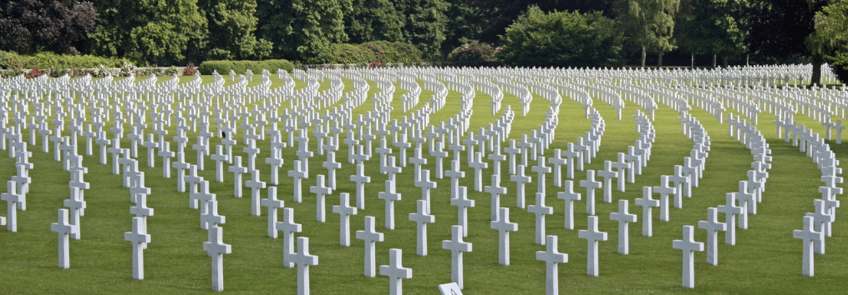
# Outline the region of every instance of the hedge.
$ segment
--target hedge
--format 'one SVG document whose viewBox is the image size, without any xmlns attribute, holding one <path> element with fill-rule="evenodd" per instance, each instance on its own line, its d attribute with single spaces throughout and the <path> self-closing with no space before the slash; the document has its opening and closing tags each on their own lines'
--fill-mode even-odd
<svg viewBox="0 0 848 295">
<path fill-rule="evenodd" d="M 255 74 L 260 74 L 263 68 L 273 73 L 274 73 L 279 69 L 283 69 L 291 73 L 295 66 L 290 62 L 286 60 L 278 59 L 280 60 L 248 61 L 210 60 L 202 62 L 199 67 L 200 73 L 204 75 L 211 75 L 215 70 L 221 75 L 228 75 L 231 69 L 238 74 L 244 74 L 248 68 Z"/>
<path fill-rule="evenodd" d="M 66 55 L 49 52 L 42 52 L 32 55 L 21 55 L 11 52 L 0 51 L 0 68 L 5 69 L 9 69 L 13 68 L 20 69 L 36 67 L 43 68 L 72 69 L 70 68 L 96 68 L 102 65 L 106 67 L 122 67 L 124 61 L 129 63 L 129 60 L 121 58 L 111 58 L 88 55 Z"/>
<path fill-rule="evenodd" d="M 374 62 L 385 63 L 403 63 L 407 64 L 418 63 L 422 61 L 422 52 L 411 44 L 399 42 L 376 41 L 359 44 L 334 44 L 333 49 L 333 60 L 328 63 L 337 64 L 366 64 Z"/>
</svg>

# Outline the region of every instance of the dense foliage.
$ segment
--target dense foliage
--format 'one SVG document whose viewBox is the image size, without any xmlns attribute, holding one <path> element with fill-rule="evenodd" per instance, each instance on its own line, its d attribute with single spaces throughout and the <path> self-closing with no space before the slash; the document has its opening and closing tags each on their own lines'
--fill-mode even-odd
<svg viewBox="0 0 848 295">
<path fill-rule="evenodd" d="M 476 41 L 464 44 L 454 49 L 448 57 L 448 60 L 452 62 L 490 62 L 495 61 L 496 50 L 497 49 L 486 43 L 482 43 Z"/>
<path fill-rule="evenodd" d="M 848 83 L 848 0 L 837 0 L 822 8 L 822 10 L 816 13 L 815 20 L 815 36 L 813 40 L 819 51 L 824 55 L 824 59 L 831 64 L 831 68 L 838 79 L 844 83 Z"/>
<path fill-rule="evenodd" d="M 559 12 L 545 13 L 536 7 L 531 7 L 526 14 L 520 16 L 518 20 L 506 29 L 506 34 L 502 37 L 503 51 L 500 55 L 502 60 L 508 64 L 526 66 L 577 66 L 577 67 L 614 65 L 618 63 L 622 46 L 623 34 L 615 26 L 614 21 L 603 16 L 599 12 L 584 14 L 576 12 Z"/>
<path fill-rule="evenodd" d="M 121 58 L 138 65 L 182 65 L 210 60 L 251 60 L 284 59 L 306 64 L 373 64 L 393 63 L 416 64 L 425 61 L 432 64 L 500 64 L 554 66 L 605 66 L 626 64 L 627 59 L 640 58 L 644 67 L 648 55 L 657 57 L 657 65 L 662 65 L 663 55 L 669 55 L 677 66 L 683 57 L 694 66 L 695 55 L 712 55 L 714 67 L 716 56 L 721 56 L 726 66 L 729 57 L 747 54 L 756 62 L 812 62 L 816 65 L 830 63 L 835 71 L 848 70 L 848 47 L 845 35 L 846 0 L 607 0 L 585 1 L 533 0 L 123 0 L 5 0 L 0 3 L 0 50 L 25 54 L 48 52 Z M 61 66 L 43 56 L 35 63 Z M 503 54 L 493 55 L 494 48 L 504 48 Z"/>
<path fill-rule="evenodd" d="M 149 62 L 157 64 L 170 64 L 190 58 L 201 58 L 207 44 L 207 21 L 197 7 L 197 0 L 139 0 L 133 1 L 111 0 L 94 0 L 98 15 L 98 26 L 94 33 L 90 34 L 89 51 L 97 55 L 126 57 L 137 63 Z"/>
<path fill-rule="evenodd" d="M 663 54 L 676 48 L 673 38 L 674 26 L 674 15 L 678 12 L 680 0 L 621 0 L 625 6 L 626 12 L 621 14 L 619 20 L 624 26 L 627 32 L 630 41 L 637 47 L 641 48 L 641 66 L 645 66 L 646 55 L 648 51 L 655 52 L 659 54 L 658 66 L 662 66 L 662 56 Z"/>
<path fill-rule="evenodd" d="M 271 54 L 272 42 L 257 38 L 255 34 L 258 22 L 256 15 L 256 9 L 257 5 L 255 0 L 198 0 L 198 6 L 205 14 L 209 32 L 208 49 L 205 58 L 212 59 L 261 59 Z"/>
<path fill-rule="evenodd" d="M 25 54 L 46 50 L 62 53 L 78 53 L 87 33 L 94 29 L 97 18 L 94 7 L 91 2 L 81 2 L 69 0 L 4 0 L 0 5 L 0 49 L 11 50 Z"/>
<path fill-rule="evenodd" d="M 87 55 L 69 55 L 57 54 L 49 52 L 42 52 L 31 55 L 22 55 L 11 52 L 0 51 L 0 69 L 19 69 L 35 67 L 46 68 L 52 67 L 57 68 L 71 68 L 75 67 L 84 68 L 95 68 L 101 65 L 108 67 L 121 67 L 124 62 L 129 62 L 128 60 L 119 58 L 106 58 Z"/>
<path fill-rule="evenodd" d="M 422 62 L 422 52 L 414 46 L 407 43 L 397 42 L 374 41 L 376 42 L 368 42 L 360 44 L 337 44 L 333 46 L 333 53 L 334 59 L 329 63 L 340 64 L 369 64 L 373 62 L 384 63 L 396 63 L 413 64 Z"/>
<path fill-rule="evenodd" d="M 745 19 L 741 17 L 741 12 L 746 2 L 742 0 L 681 0 L 681 10 L 675 21 L 676 25 L 675 36 L 682 51 L 693 54 L 708 55 L 717 55 L 726 56 L 743 54 L 746 49 L 743 43 L 747 33 L 745 29 Z"/>
</svg>

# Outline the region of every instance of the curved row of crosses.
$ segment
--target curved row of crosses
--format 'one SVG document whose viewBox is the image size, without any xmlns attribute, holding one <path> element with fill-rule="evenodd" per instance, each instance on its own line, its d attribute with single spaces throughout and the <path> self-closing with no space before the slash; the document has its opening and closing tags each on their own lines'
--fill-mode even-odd
<svg viewBox="0 0 848 295">
<path fill-rule="evenodd" d="M 276 73 L 283 86 L 272 88 L 271 73 L 263 70 L 260 83 L 251 86 L 252 76 L 226 79 L 216 73 L 206 85 L 198 75 L 185 84 L 176 77 L 158 84 L 153 77 L 142 81 L 61 77 L 26 80 L 21 77 L 0 81 L 0 146 L 14 159 L 16 174 L 7 183 L 8 229 L 15 232 L 17 210 L 26 210 L 26 198 L 32 179 L 29 147 L 40 145 L 70 173 L 70 194 L 51 229 L 59 234 L 59 267 L 69 268 L 69 238 L 80 239 L 80 224 L 86 208 L 84 192 L 89 189 L 79 136 L 85 138 L 85 155 L 91 156 L 98 144 L 99 163 L 109 165 L 129 191 L 134 225 L 124 238 L 133 243 L 133 278 L 144 279 L 143 251 L 151 240 L 146 224 L 153 211 L 145 202 L 154 193 L 145 183 L 146 175 L 138 168 L 143 157 L 152 168 L 161 157 L 162 177 L 169 178 L 175 171 L 177 191 L 188 192 L 191 209 L 199 209 L 200 228 L 209 232 L 203 248 L 212 258 L 213 290 L 223 290 L 223 255 L 233 251 L 223 240 L 224 217 L 218 214 L 218 196 L 202 173 L 208 169 L 218 183 L 228 182 L 225 171 L 232 173 L 234 197 L 241 198 L 244 187 L 250 189 L 250 215 L 262 216 L 262 205 L 268 208 L 268 236 L 275 239 L 282 230 L 284 267 L 298 267 L 298 293 L 309 293 L 308 265 L 317 265 L 318 257 L 309 253 L 308 236 L 294 220 L 294 208 L 284 206 L 278 192 L 298 204 L 315 194 L 316 222 L 326 223 L 325 198 L 337 192 L 341 202 L 331 210 L 339 215 L 339 245 L 350 247 L 350 217 L 365 211 L 367 201 L 385 200 L 384 223 L 387 230 L 395 229 L 395 204 L 401 201 L 398 177 L 408 165 L 413 166 L 413 185 L 422 191 L 410 220 L 417 222 L 416 254 L 427 256 L 427 224 L 435 222 L 431 202 L 445 202 L 448 198 L 431 197 L 437 182 L 430 179 L 429 158 L 436 179 L 450 178 L 449 201 L 458 211 L 451 239 L 442 246 L 452 251 L 451 282 L 463 289 L 463 252 L 471 252 L 471 244 L 462 240 L 469 234 L 468 209 L 474 206 L 473 193 L 490 194 L 490 226 L 500 232 L 499 264 L 509 265 L 509 231 L 517 231 L 517 224 L 509 221 L 509 207 L 500 206 L 501 196 L 516 195 L 516 206 L 536 215 L 535 244 L 548 246 L 535 257 L 547 263 L 547 292 L 558 293 L 556 263 L 563 263 L 565 256 L 557 251 L 557 236 L 545 234 L 545 217 L 555 211 L 544 204 L 550 188 L 545 180 L 552 176 L 552 186 L 565 190 L 555 195 L 565 201 L 564 228 L 574 229 L 573 203 L 582 199 L 574 190 L 575 168 L 587 174 L 577 185 L 584 188 L 589 228 L 578 232 L 578 237 L 588 241 L 587 274 L 599 276 L 598 242 L 608 239 L 598 228 L 594 192 L 603 188 L 603 201 L 612 203 L 614 178 L 621 193 L 647 165 L 657 133 L 652 123 L 660 101 L 680 115 L 682 133 L 694 143 L 690 154 L 672 175 L 661 176 L 659 186 L 646 186 L 636 204 L 643 207 L 643 236 L 652 236 L 652 208 L 660 208 L 660 221 L 669 221 L 669 197 L 674 195 L 674 207 L 682 208 L 682 196 L 690 197 L 703 173 L 711 141 L 703 125 L 688 112 L 692 103 L 723 121 L 727 106 L 752 121 L 752 125 L 728 113 L 728 129 L 755 155 L 748 181 L 740 181 L 739 192 L 728 193 L 727 204 L 708 209 L 708 220 L 698 224 L 709 232 L 707 262 L 717 264 L 716 230 L 725 228 L 727 244 L 733 244 L 734 215 L 739 215 L 739 228 L 747 227 L 747 213 L 756 214 L 756 205 L 765 189 L 770 149 L 755 126 L 761 108 L 778 116 L 778 135 L 783 127 L 819 165 L 826 185 L 805 230 L 795 236 L 818 243 L 817 252 L 823 254 L 824 240 L 814 233 L 830 235 L 829 225 L 833 220 L 841 172 L 834 154 L 818 135 L 791 120 L 796 112 L 806 114 L 836 132 L 841 141 L 841 121 L 831 124 L 831 115 L 844 116 L 844 107 L 833 89 L 803 91 L 789 87 L 764 95 L 749 88 L 707 85 L 712 73 L 695 72 L 535 69 L 451 69 L 411 68 L 392 70 L 314 70 Z M 587 169 L 600 150 L 606 124 L 599 110 L 592 105 L 597 98 L 614 109 L 620 121 L 627 101 L 641 108 L 633 117 L 639 138 L 614 160 L 603 161 L 603 169 Z M 524 118 L 533 111 L 534 94 L 548 102 L 541 124 L 514 134 L 518 118 L 508 104 L 497 120 L 473 132 L 471 120 L 477 90 L 489 95 L 492 116 L 515 98 Z M 564 96 L 580 103 L 591 126 L 582 137 L 562 145 L 554 145 Z M 374 244 L 384 237 L 374 229 L 376 217 L 365 216 L 365 230 L 356 232 L 356 238 L 365 241 L 365 277 L 376 276 Z M 685 226 L 684 239 L 673 244 L 684 251 L 684 287 L 695 287 L 691 254 L 701 246 L 692 239 L 692 226 Z M 627 224 L 638 221 L 628 210 L 628 200 L 620 199 L 619 210 L 609 217 L 619 223 L 619 254 L 629 254 Z M 390 250 L 392 265 L 380 267 L 380 274 L 391 277 L 392 290 L 400 291 L 400 278 L 411 278 L 411 271 L 400 266 L 401 249 Z M 757 73 L 719 83 L 738 84 L 768 83 L 791 76 L 792 69 L 782 69 L 773 77 Z M 348 178 L 355 187 L 355 206 L 350 206 L 348 193 L 338 191 L 346 178 L 338 176 L 346 159 L 357 171 Z M 371 171 L 386 175 L 384 190 L 377 193 L 365 190 L 373 175 Z M 513 195 L 501 186 L 502 161 L 517 189 Z M 525 205 L 526 186 L 536 178 L 535 204 Z M 474 170 L 471 192 L 461 184 L 465 166 Z M 279 170 L 288 164 L 290 181 L 280 181 Z M 716 221 L 716 211 L 727 215 L 726 226 Z M 407 91 L 396 104 L 396 85 Z M 448 104 L 459 104 L 458 111 L 446 115 Z M 255 162 L 267 146 L 265 165 Z M 423 103 L 419 98 L 427 90 L 434 95 Z M 311 149 L 327 159 L 318 165 L 309 163 L 319 161 Z M 345 159 L 337 161 L 337 153 L 347 148 Z M 491 175 L 491 185 L 484 185 L 484 172 Z M 205 167 L 207 158 L 215 162 L 214 169 Z M 303 181 L 313 178 L 315 186 L 303 185 Z M 296 90 L 296 78 L 307 86 Z M 443 166 L 444 159 L 450 159 L 450 170 Z M 812 275 L 812 267 L 805 267 L 804 273 Z M 433 115 L 445 119 L 431 123 Z M 527 168 L 537 175 L 527 177 Z M 379 170 L 365 168 L 379 164 Z M 262 188 L 269 196 L 262 200 Z M 277 209 L 284 213 L 279 222 Z M 270 172 L 264 179 L 260 171 Z"/>
</svg>

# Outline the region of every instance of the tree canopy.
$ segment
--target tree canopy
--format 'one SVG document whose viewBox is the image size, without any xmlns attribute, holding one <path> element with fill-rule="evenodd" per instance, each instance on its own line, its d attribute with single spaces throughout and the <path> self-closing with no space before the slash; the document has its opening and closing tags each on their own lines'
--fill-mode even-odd
<svg viewBox="0 0 848 295">
<path fill-rule="evenodd" d="M 0 4 L 0 48 L 16 51 L 24 54 L 47 50 L 63 53 L 71 53 L 78 54 L 83 41 L 87 33 L 95 28 L 97 17 L 94 6 L 91 2 L 82 2 L 67 0 L 8 0 Z"/>
<path fill-rule="evenodd" d="M 576 12 L 557 12 L 545 13 L 536 6 L 529 8 L 527 12 L 506 29 L 506 33 L 501 40 L 504 48 L 500 59 L 509 64 L 527 66 L 603 66 L 614 65 L 620 57 L 623 35 L 614 25 L 614 21 L 603 16 L 599 12 L 583 14 Z"/>
</svg>

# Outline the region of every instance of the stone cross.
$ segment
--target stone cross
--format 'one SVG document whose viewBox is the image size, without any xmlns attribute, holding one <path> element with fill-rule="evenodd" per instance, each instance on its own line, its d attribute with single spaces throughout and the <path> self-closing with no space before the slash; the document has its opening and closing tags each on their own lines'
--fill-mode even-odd
<svg viewBox="0 0 848 295">
<path fill-rule="evenodd" d="M 509 221 L 509 208 L 501 207 L 498 216 L 498 220 L 490 222 L 490 227 L 493 229 L 498 230 L 499 234 L 499 264 L 504 265 L 510 265 L 510 254 L 509 231 L 518 231 L 518 224 Z"/>
<path fill-rule="evenodd" d="M 356 202 L 358 210 L 365 210 L 365 198 L 364 183 L 370 183 L 370 177 L 364 175 L 364 163 L 356 163 L 356 174 L 350 175 L 350 181 L 356 183 Z"/>
<path fill-rule="evenodd" d="M 545 215 L 549 215 L 553 213 L 553 208 L 545 206 L 545 194 L 541 193 L 536 193 L 536 204 L 528 206 L 528 212 L 532 213 L 536 215 L 536 238 L 535 242 L 540 245 L 544 245 L 545 241 L 543 237 L 545 236 Z"/>
<path fill-rule="evenodd" d="M 207 252 L 212 261 L 212 289 L 218 292 L 223 291 L 224 287 L 223 266 L 223 255 L 232 253 L 231 246 L 222 242 L 222 228 L 215 226 L 209 227 L 208 236 L 208 241 L 203 243 L 203 250 Z"/>
<path fill-rule="evenodd" d="M 379 269 L 380 271 L 380 275 L 389 277 L 390 281 L 390 295 L 402 295 L 402 279 L 412 279 L 412 269 L 402 267 L 401 265 L 402 249 L 389 249 L 389 257 L 390 265 L 381 265 Z"/>
<path fill-rule="evenodd" d="M 451 162 L 452 170 L 445 171 L 445 176 L 451 178 L 451 197 L 453 200 L 458 193 L 459 182 L 459 178 L 464 178 L 466 174 L 462 171 L 460 171 L 460 164 L 458 160 L 452 160 Z"/>
<path fill-rule="evenodd" d="M 293 253 L 294 247 L 294 233 L 301 233 L 302 225 L 294 222 L 294 208 L 283 208 L 283 221 L 276 223 L 276 230 L 283 232 L 283 265 L 288 268 L 290 268 L 294 266 L 290 259 Z"/>
<path fill-rule="evenodd" d="M 297 286 L 298 284 L 297 293 L 299 295 L 306 295 L 310 294 L 309 277 L 309 266 L 318 265 L 318 257 L 314 255 L 310 255 L 308 251 L 308 237 L 298 237 L 297 242 L 297 253 L 292 253 L 291 261 L 296 264 L 298 269 L 297 274 Z"/>
<path fill-rule="evenodd" d="M 517 202 L 516 206 L 519 208 L 525 208 L 525 201 L 526 197 L 525 188 L 525 184 L 532 182 L 532 178 L 525 175 L 525 166 L 521 165 L 518 165 L 515 172 L 518 172 L 515 174 L 510 176 L 510 181 L 516 182 Z"/>
<path fill-rule="evenodd" d="M 164 146 L 162 144 L 160 150 L 157 155 L 162 158 L 163 164 L 163 177 L 170 178 L 171 167 L 171 163 L 170 159 L 175 156 L 174 152 L 170 152 L 170 142 L 164 142 Z"/>
<path fill-rule="evenodd" d="M 554 149 L 554 155 L 547 161 L 552 165 L 554 181 L 554 187 L 562 187 L 561 166 L 568 164 L 568 160 L 562 157 L 562 153 L 560 149 Z"/>
<path fill-rule="evenodd" d="M 713 265 L 718 265 L 718 231 L 727 231 L 727 224 L 718 222 L 717 211 L 716 207 L 709 207 L 707 211 L 708 215 L 707 220 L 698 222 L 698 227 L 707 231 L 707 241 L 706 245 L 707 259 L 707 263 Z"/>
<path fill-rule="evenodd" d="M 142 224 L 140 225 L 144 226 L 144 230 L 146 233 L 146 217 L 154 215 L 154 209 L 147 207 L 146 200 L 147 196 L 143 194 L 139 194 L 141 195 L 136 196 L 135 205 L 130 207 L 130 213 L 137 217 L 141 218 Z"/>
<path fill-rule="evenodd" d="M 260 180 L 260 170 L 253 170 L 250 172 L 251 178 L 247 181 L 245 181 L 245 186 L 251 189 L 251 215 L 256 216 L 261 216 L 260 201 L 260 195 L 261 189 L 266 188 L 266 183 L 261 181 Z"/>
<path fill-rule="evenodd" d="M 546 160 L 545 162 L 545 157 L 541 156 L 537 156 L 537 163 L 538 165 L 531 168 L 532 171 L 537 173 L 537 192 L 541 192 L 544 193 L 546 185 L 545 184 L 545 175 L 551 172 L 551 168 L 546 166 L 545 167 Z"/>
<path fill-rule="evenodd" d="M 725 243 L 729 245 L 735 245 L 735 234 L 736 222 L 735 215 L 741 214 L 744 210 L 742 207 L 736 206 L 735 193 L 726 193 L 726 205 L 718 205 L 716 210 L 720 213 L 725 214 L 726 218 L 725 222 L 726 226 L 725 237 Z"/>
<path fill-rule="evenodd" d="M 328 173 L 328 179 L 329 185 L 332 190 L 336 190 L 336 170 L 342 167 L 341 163 L 335 161 L 335 152 L 330 149 L 327 153 L 327 161 L 323 162 L 322 166 L 327 169 Z"/>
<path fill-rule="evenodd" d="M 414 156 L 410 159 L 409 160 L 410 163 L 414 165 L 413 172 L 414 170 L 414 180 L 417 181 L 421 180 L 421 166 L 428 163 L 426 158 L 422 156 L 422 152 L 420 147 L 419 147 L 414 150 Z"/>
<path fill-rule="evenodd" d="M 302 201 L 302 179 L 307 177 L 306 173 L 305 173 L 299 160 L 293 160 L 293 170 L 288 171 L 288 176 L 293 178 L 293 198 L 294 202 L 299 203 Z"/>
<path fill-rule="evenodd" d="M 628 200 L 619 200 L 619 212 L 610 212 L 610 219 L 619 222 L 618 239 L 618 253 L 625 255 L 629 255 L 629 223 L 637 222 L 638 218 L 636 214 L 630 214 L 628 211 L 629 203 L 628 205 Z"/>
<path fill-rule="evenodd" d="M 387 229 L 394 230 L 394 201 L 401 201 L 401 194 L 395 192 L 395 184 L 390 180 L 385 181 L 385 191 L 378 193 L 378 198 L 385 201 L 385 226 Z"/>
<path fill-rule="evenodd" d="M 613 170 L 612 162 L 607 159 L 604 163 L 604 169 L 597 172 L 597 176 L 603 177 L 603 181 L 602 185 L 603 189 L 603 200 L 607 203 L 611 203 L 612 199 L 612 186 L 611 179 L 616 177 L 619 174 Z"/>
<path fill-rule="evenodd" d="M 427 207 L 427 201 L 423 200 L 417 200 L 417 212 L 409 214 L 409 220 L 417 223 L 417 255 L 422 256 L 427 256 L 427 223 L 435 223 L 435 216 L 429 214 Z"/>
<path fill-rule="evenodd" d="M 757 202 L 756 196 L 753 192 L 749 192 L 747 185 L 749 183 L 746 181 L 739 181 L 738 188 L 738 192 L 736 192 L 736 197 L 738 201 L 739 206 L 743 209 L 739 217 L 738 227 L 741 229 L 748 229 L 748 217 L 749 213 L 752 213 L 754 207 Z"/>
<path fill-rule="evenodd" d="M 460 289 L 463 289 L 463 252 L 472 252 L 472 244 L 462 240 L 463 234 L 463 227 L 459 225 L 454 225 L 451 227 L 452 239 L 450 240 L 444 240 L 442 244 L 443 248 L 452 252 L 451 267 L 451 281 L 456 282 Z"/>
<path fill-rule="evenodd" d="M 565 201 L 564 208 L 564 227 L 573 231 L 574 227 L 573 215 L 574 217 L 573 208 L 573 202 L 581 200 L 581 194 L 573 192 L 573 180 L 568 180 L 563 182 L 564 190 L 565 191 L 557 193 L 557 198 Z"/>
<path fill-rule="evenodd" d="M 383 233 L 375 232 L 375 218 L 372 216 L 366 216 L 364 220 L 364 230 L 356 231 L 356 238 L 361 240 L 365 243 L 364 250 L 364 275 L 367 277 L 375 277 L 375 242 L 383 242 Z"/>
<path fill-rule="evenodd" d="M 672 186 L 669 186 L 669 175 L 661 175 L 661 185 L 652 187 L 654 193 L 660 194 L 660 221 L 669 221 L 669 194 L 676 194 L 676 188 Z"/>
<path fill-rule="evenodd" d="M 146 233 L 146 228 L 145 223 L 141 217 L 132 217 L 132 232 L 124 232 L 124 239 L 132 243 L 133 247 L 133 278 L 137 280 L 144 280 L 144 269 L 143 250 L 147 248 L 147 244 L 151 242 L 151 236 Z"/>
<path fill-rule="evenodd" d="M 79 228 L 73 225 L 68 222 L 69 213 L 68 209 L 58 209 L 58 223 L 51 223 L 51 231 L 58 233 L 58 264 L 59 268 L 68 269 L 69 267 L 69 241 L 70 235 L 75 234 Z"/>
<path fill-rule="evenodd" d="M 425 213 L 430 213 L 430 190 L 437 188 L 437 183 L 430 180 L 430 170 L 422 170 L 421 173 L 420 178 L 414 182 L 414 185 L 422 190 L 422 198 L 425 202 Z"/>
<path fill-rule="evenodd" d="M 325 175 L 316 175 L 316 185 L 310 187 L 310 192 L 316 194 L 316 220 L 323 223 L 326 219 L 325 208 L 325 196 L 332 193 L 332 189 L 325 185 Z"/>
<path fill-rule="evenodd" d="M 558 236 L 550 235 L 546 237 L 546 251 L 536 251 L 536 260 L 543 261 L 546 263 L 546 295 L 558 295 L 558 264 L 568 262 L 568 254 L 557 252 L 558 244 Z"/>
<path fill-rule="evenodd" d="M 829 225 L 835 220 L 834 215 L 827 213 L 828 210 L 825 206 L 825 201 L 819 199 L 814 200 L 815 211 L 812 213 L 808 213 L 804 216 L 813 217 L 815 229 L 823 233 L 827 238 Z M 815 254 L 825 254 L 825 239 L 820 240 L 815 243 Z"/>
<path fill-rule="evenodd" d="M 482 169 L 487 169 L 488 163 L 482 160 L 482 155 L 478 152 L 474 154 L 473 160 L 469 162 L 468 166 L 475 170 L 474 185 L 474 189 L 478 192 L 482 192 Z"/>
<path fill-rule="evenodd" d="M 694 239 L 694 227 L 690 225 L 685 225 L 683 228 L 683 240 L 673 240 L 673 249 L 679 249 L 683 251 L 682 268 L 683 278 L 682 280 L 684 288 L 694 288 L 695 283 L 694 270 L 694 251 L 704 251 L 704 244 L 700 242 L 696 242 Z"/>
<path fill-rule="evenodd" d="M 598 252 L 598 241 L 607 241 L 607 233 L 598 230 L 598 216 L 588 216 L 588 230 L 578 230 L 578 237 L 582 239 L 586 239 L 588 247 L 587 254 L 587 274 L 596 277 L 599 275 Z"/>
<path fill-rule="evenodd" d="M 268 197 L 261 200 L 261 205 L 267 207 L 268 213 L 268 237 L 276 239 L 278 236 L 276 227 L 277 221 L 277 209 L 281 209 L 284 208 L 284 201 L 277 199 L 277 186 L 271 186 L 267 188 L 268 192 Z"/>
<path fill-rule="evenodd" d="M 814 219 L 810 216 L 804 216 L 804 230 L 793 230 L 793 238 L 800 239 L 803 241 L 803 251 L 802 274 L 810 277 L 814 276 L 814 246 L 815 242 L 819 242 L 824 240 L 823 232 L 814 230 Z"/>
<path fill-rule="evenodd" d="M 459 193 L 458 193 L 457 197 L 450 200 L 451 205 L 458 207 L 458 223 L 463 230 L 463 237 L 467 237 L 467 212 L 468 208 L 475 207 L 475 201 L 467 198 L 467 187 L 461 185 L 458 189 Z"/>
<path fill-rule="evenodd" d="M 340 245 L 347 247 L 350 246 L 350 215 L 357 215 L 357 208 L 349 206 L 349 193 L 340 193 L 340 205 L 332 207 L 332 211 L 340 215 Z"/>
<path fill-rule="evenodd" d="M 497 213 L 498 215 L 498 208 L 500 208 L 500 195 L 503 195 L 507 193 L 507 189 L 504 187 L 500 187 L 500 176 L 494 173 L 491 177 L 491 185 L 484 188 L 485 192 L 490 194 L 491 198 L 491 221 L 495 221 L 498 220 Z"/>
<path fill-rule="evenodd" d="M 15 181 L 7 181 L 7 192 L 0 194 L 0 200 L 7 201 L 7 221 L 6 223 L 8 232 L 17 232 L 16 216 L 18 205 L 17 205 L 21 200 L 23 196 L 17 192 L 16 183 Z M 75 226 L 78 225 L 72 221 L 71 224 Z M 72 192 L 75 188 L 72 188 Z M 79 229 L 77 226 L 77 232 Z M 78 214 L 77 217 L 78 220 Z"/>
<path fill-rule="evenodd" d="M 156 156 L 155 149 L 159 148 L 159 143 L 154 140 L 154 134 L 149 133 L 147 141 L 146 141 L 141 145 L 148 149 L 148 159 L 147 163 L 149 168 L 150 166 L 152 169 L 155 165 L 155 160 Z"/>
<path fill-rule="evenodd" d="M 215 173 L 217 182 L 222 183 L 223 181 L 223 173 L 224 175 L 223 167 L 223 163 L 228 160 L 228 156 L 223 153 L 223 147 L 220 145 L 216 145 L 216 153 L 211 155 L 210 157 L 215 163 L 215 168 L 216 166 Z M 274 171 L 273 167 L 271 171 Z"/>
<path fill-rule="evenodd" d="M 574 143 L 568 142 L 566 150 L 561 152 L 563 157 L 567 159 L 567 165 L 566 163 L 567 169 L 566 174 L 569 179 L 574 179 L 574 173 L 575 163 L 582 171 L 583 165 L 583 161 L 582 159 L 583 153 L 575 150 Z M 577 159 L 575 162 L 575 157 Z"/>
<path fill-rule="evenodd" d="M 71 188 L 70 198 L 63 201 L 63 204 L 70 209 L 69 223 L 78 228 L 76 232 L 71 234 L 71 239 L 79 240 L 81 235 L 80 220 L 81 213 L 86 207 L 86 202 L 81 198 L 80 189 L 78 188 Z M 10 213 L 14 214 L 15 206 L 13 202 L 9 202 Z M 11 232 L 15 232 L 17 228 L 13 228 L 9 227 Z M 10 216 L 10 220 L 15 216 Z M 13 198 L 12 201 L 17 200 Z M 11 200 L 3 199 L 7 201 Z"/>
<path fill-rule="evenodd" d="M 580 186 L 586 188 L 587 192 L 586 191 L 587 214 L 591 215 L 595 215 L 595 189 L 601 188 L 603 184 L 599 181 L 595 181 L 595 170 L 586 170 L 587 180 L 581 180 L 579 183 Z"/>
<path fill-rule="evenodd" d="M 248 173 L 248 169 L 242 166 L 242 158 L 239 156 L 233 156 L 233 166 L 228 167 L 228 171 L 234 174 L 234 195 L 237 199 L 242 197 L 242 191 L 243 183 L 241 175 Z"/>
<path fill-rule="evenodd" d="M 218 214 L 217 210 L 218 204 L 216 199 L 213 198 L 207 201 L 206 201 L 203 207 L 205 212 L 202 212 L 200 218 L 201 224 L 201 228 L 209 230 L 213 227 L 226 223 L 226 217 Z M 215 196 L 212 193 L 211 196 Z"/>
<path fill-rule="evenodd" d="M 661 206 L 659 200 L 652 199 L 652 187 L 648 186 L 644 186 L 642 198 L 638 198 L 635 200 L 635 204 L 643 207 L 642 224 L 642 232 L 643 236 L 652 237 L 652 208 Z"/>
<path fill-rule="evenodd" d="M 630 176 L 628 180 L 631 184 L 635 182 L 635 177 L 633 171 L 633 167 L 638 164 L 634 164 L 633 162 L 628 162 L 624 153 L 619 152 L 617 155 L 617 161 L 612 164 L 613 168 L 617 168 L 617 187 L 619 192 L 625 192 L 625 177 L 628 171 L 630 172 Z"/>
</svg>

